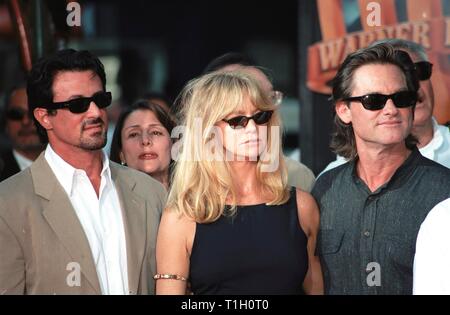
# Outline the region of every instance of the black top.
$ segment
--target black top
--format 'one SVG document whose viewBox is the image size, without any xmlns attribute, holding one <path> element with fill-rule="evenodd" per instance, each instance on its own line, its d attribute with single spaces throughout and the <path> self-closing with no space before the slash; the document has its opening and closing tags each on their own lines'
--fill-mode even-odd
<svg viewBox="0 0 450 315">
<path fill-rule="evenodd" d="M 200 294 L 301 294 L 303 281 L 308 267 L 307 238 L 300 225 L 298 217 L 295 187 L 291 191 L 291 196 L 286 204 L 275 206 L 268 206 L 264 204 L 245 206 L 238 206 L 236 215 L 232 217 L 223 216 L 213 223 L 207 224 L 197 224 L 194 242 L 190 259 L 190 278 L 192 293 Z"/>
<path fill-rule="evenodd" d="M 320 208 L 320 227 L 317 248 L 321 261 L 326 294 L 412 294 L 413 278 L 413 263 L 415 251 L 416 238 L 421 224 L 430 210 L 439 202 L 450 197 L 450 170 L 439 164 L 424 157 L 416 148 L 396 171 L 389 181 L 372 193 L 356 172 L 356 162 L 349 162 L 325 173 L 319 177 L 312 192 Z"/>
<path fill-rule="evenodd" d="M 0 153 L 0 158 L 3 162 L 4 163 L 0 162 L 0 164 L 4 164 L 0 166 L 0 182 L 20 172 L 20 169 L 18 164 L 11 150 L 8 151 Z"/>
</svg>

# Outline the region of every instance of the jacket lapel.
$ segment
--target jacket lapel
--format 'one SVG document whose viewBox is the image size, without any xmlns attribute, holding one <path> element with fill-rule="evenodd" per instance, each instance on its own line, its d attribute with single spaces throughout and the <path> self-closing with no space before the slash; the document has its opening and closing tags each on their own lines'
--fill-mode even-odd
<svg viewBox="0 0 450 315">
<path fill-rule="evenodd" d="M 147 232 L 146 221 L 147 223 L 145 200 L 133 192 L 136 182 L 129 176 L 124 176 L 121 174 L 123 170 L 118 166 L 111 162 L 110 165 L 112 179 L 115 185 L 122 208 L 123 219 L 125 231 L 127 250 L 127 260 L 128 270 L 129 288 L 130 294 L 137 294 L 139 289 L 139 283 L 145 251 L 145 244 Z"/>
<path fill-rule="evenodd" d="M 85 276 L 87 280 L 97 293 L 101 295 L 101 291 L 95 265 L 89 244 L 83 229 L 67 195 L 50 168 L 44 156 L 45 150 L 30 167 L 36 194 L 47 200 L 43 202 L 43 215 L 61 242 L 67 250 L 73 261 L 80 264 L 81 271 Z"/>
</svg>

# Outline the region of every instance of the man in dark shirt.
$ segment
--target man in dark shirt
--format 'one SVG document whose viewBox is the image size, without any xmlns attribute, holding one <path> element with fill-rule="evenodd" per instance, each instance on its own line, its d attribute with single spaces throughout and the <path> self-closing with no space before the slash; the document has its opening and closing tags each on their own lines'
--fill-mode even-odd
<svg viewBox="0 0 450 315">
<path fill-rule="evenodd" d="M 335 107 L 335 129 L 331 145 L 336 153 L 351 161 L 323 174 L 318 180 L 312 192 L 321 210 L 321 222 L 317 248 L 317 252 L 320 257 L 324 274 L 325 290 L 326 294 L 411 294 L 413 281 L 412 275 L 416 236 L 422 222 L 433 206 L 450 196 L 450 170 L 422 156 L 416 146 L 417 140 L 410 134 L 419 85 L 414 65 L 406 52 L 396 50 L 388 44 L 381 44 L 362 49 L 348 56 L 341 66 L 333 82 L 333 99 Z"/>
</svg>

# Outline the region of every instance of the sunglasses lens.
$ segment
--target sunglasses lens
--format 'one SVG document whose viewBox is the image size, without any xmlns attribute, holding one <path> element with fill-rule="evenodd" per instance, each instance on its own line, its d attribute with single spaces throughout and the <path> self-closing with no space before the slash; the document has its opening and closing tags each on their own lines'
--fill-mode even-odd
<svg viewBox="0 0 450 315">
<path fill-rule="evenodd" d="M 112 97 L 111 92 L 102 92 L 94 95 L 93 98 L 94 101 L 99 108 L 104 108 L 110 105 L 112 100 Z"/>
<path fill-rule="evenodd" d="M 240 128 L 245 128 L 248 122 L 248 118 L 244 116 L 237 116 L 239 117 L 235 117 L 227 121 L 231 128 L 235 129 Z"/>
<path fill-rule="evenodd" d="M 387 100 L 387 96 L 380 94 L 368 94 L 370 95 L 366 95 L 361 98 L 361 102 L 364 108 L 368 110 L 378 110 L 383 108 Z"/>
<path fill-rule="evenodd" d="M 254 120 L 256 124 L 264 124 L 268 122 L 269 121 L 271 117 L 273 112 L 271 111 L 265 111 L 258 113 L 255 115 L 254 116 Z"/>
<path fill-rule="evenodd" d="M 429 62 L 423 61 L 424 62 L 419 62 L 415 63 L 415 68 L 417 73 L 418 79 L 422 81 L 430 79 L 432 72 L 432 68 L 433 64 Z"/>
<path fill-rule="evenodd" d="M 12 108 L 14 109 L 10 109 L 6 112 L 6 116 L 8 119 L 18 121 L 23 119 L 26 114 L 25 111 L 24 111 L 20 109 Z"/>
<path fill-rule="evenodd" d="M 68 102 L 67 101 L 70 112 L 78 114 L 81 113 L 85 112 L 88 110 L 91 100 L 88 98 L 79 98 L 77 99 L 72 100 Z"/>
<path fill-rule="evenodd" d="M 417 93 L 408 91 L 402 91 L 404 92 L 400 92 L 393 94 L 392 99 L 396 107 L 401 108 L 409 107 L 415 105 L 417 101 Z"/>
</svg>

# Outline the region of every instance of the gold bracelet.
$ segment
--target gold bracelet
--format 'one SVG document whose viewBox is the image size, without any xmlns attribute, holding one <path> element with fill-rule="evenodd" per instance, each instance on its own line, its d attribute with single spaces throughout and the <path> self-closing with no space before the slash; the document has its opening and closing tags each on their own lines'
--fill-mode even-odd
<svg viewBox="0 0 450 315">
<path fill-rule="evenodd" d="M 184 277 L 179 275 L 173 274 L 157 274 L 153 276 L 154 281 L 155 280 L 165 279 L 176 280 L 187 281 L 187 278 Z"/>
</svg>

